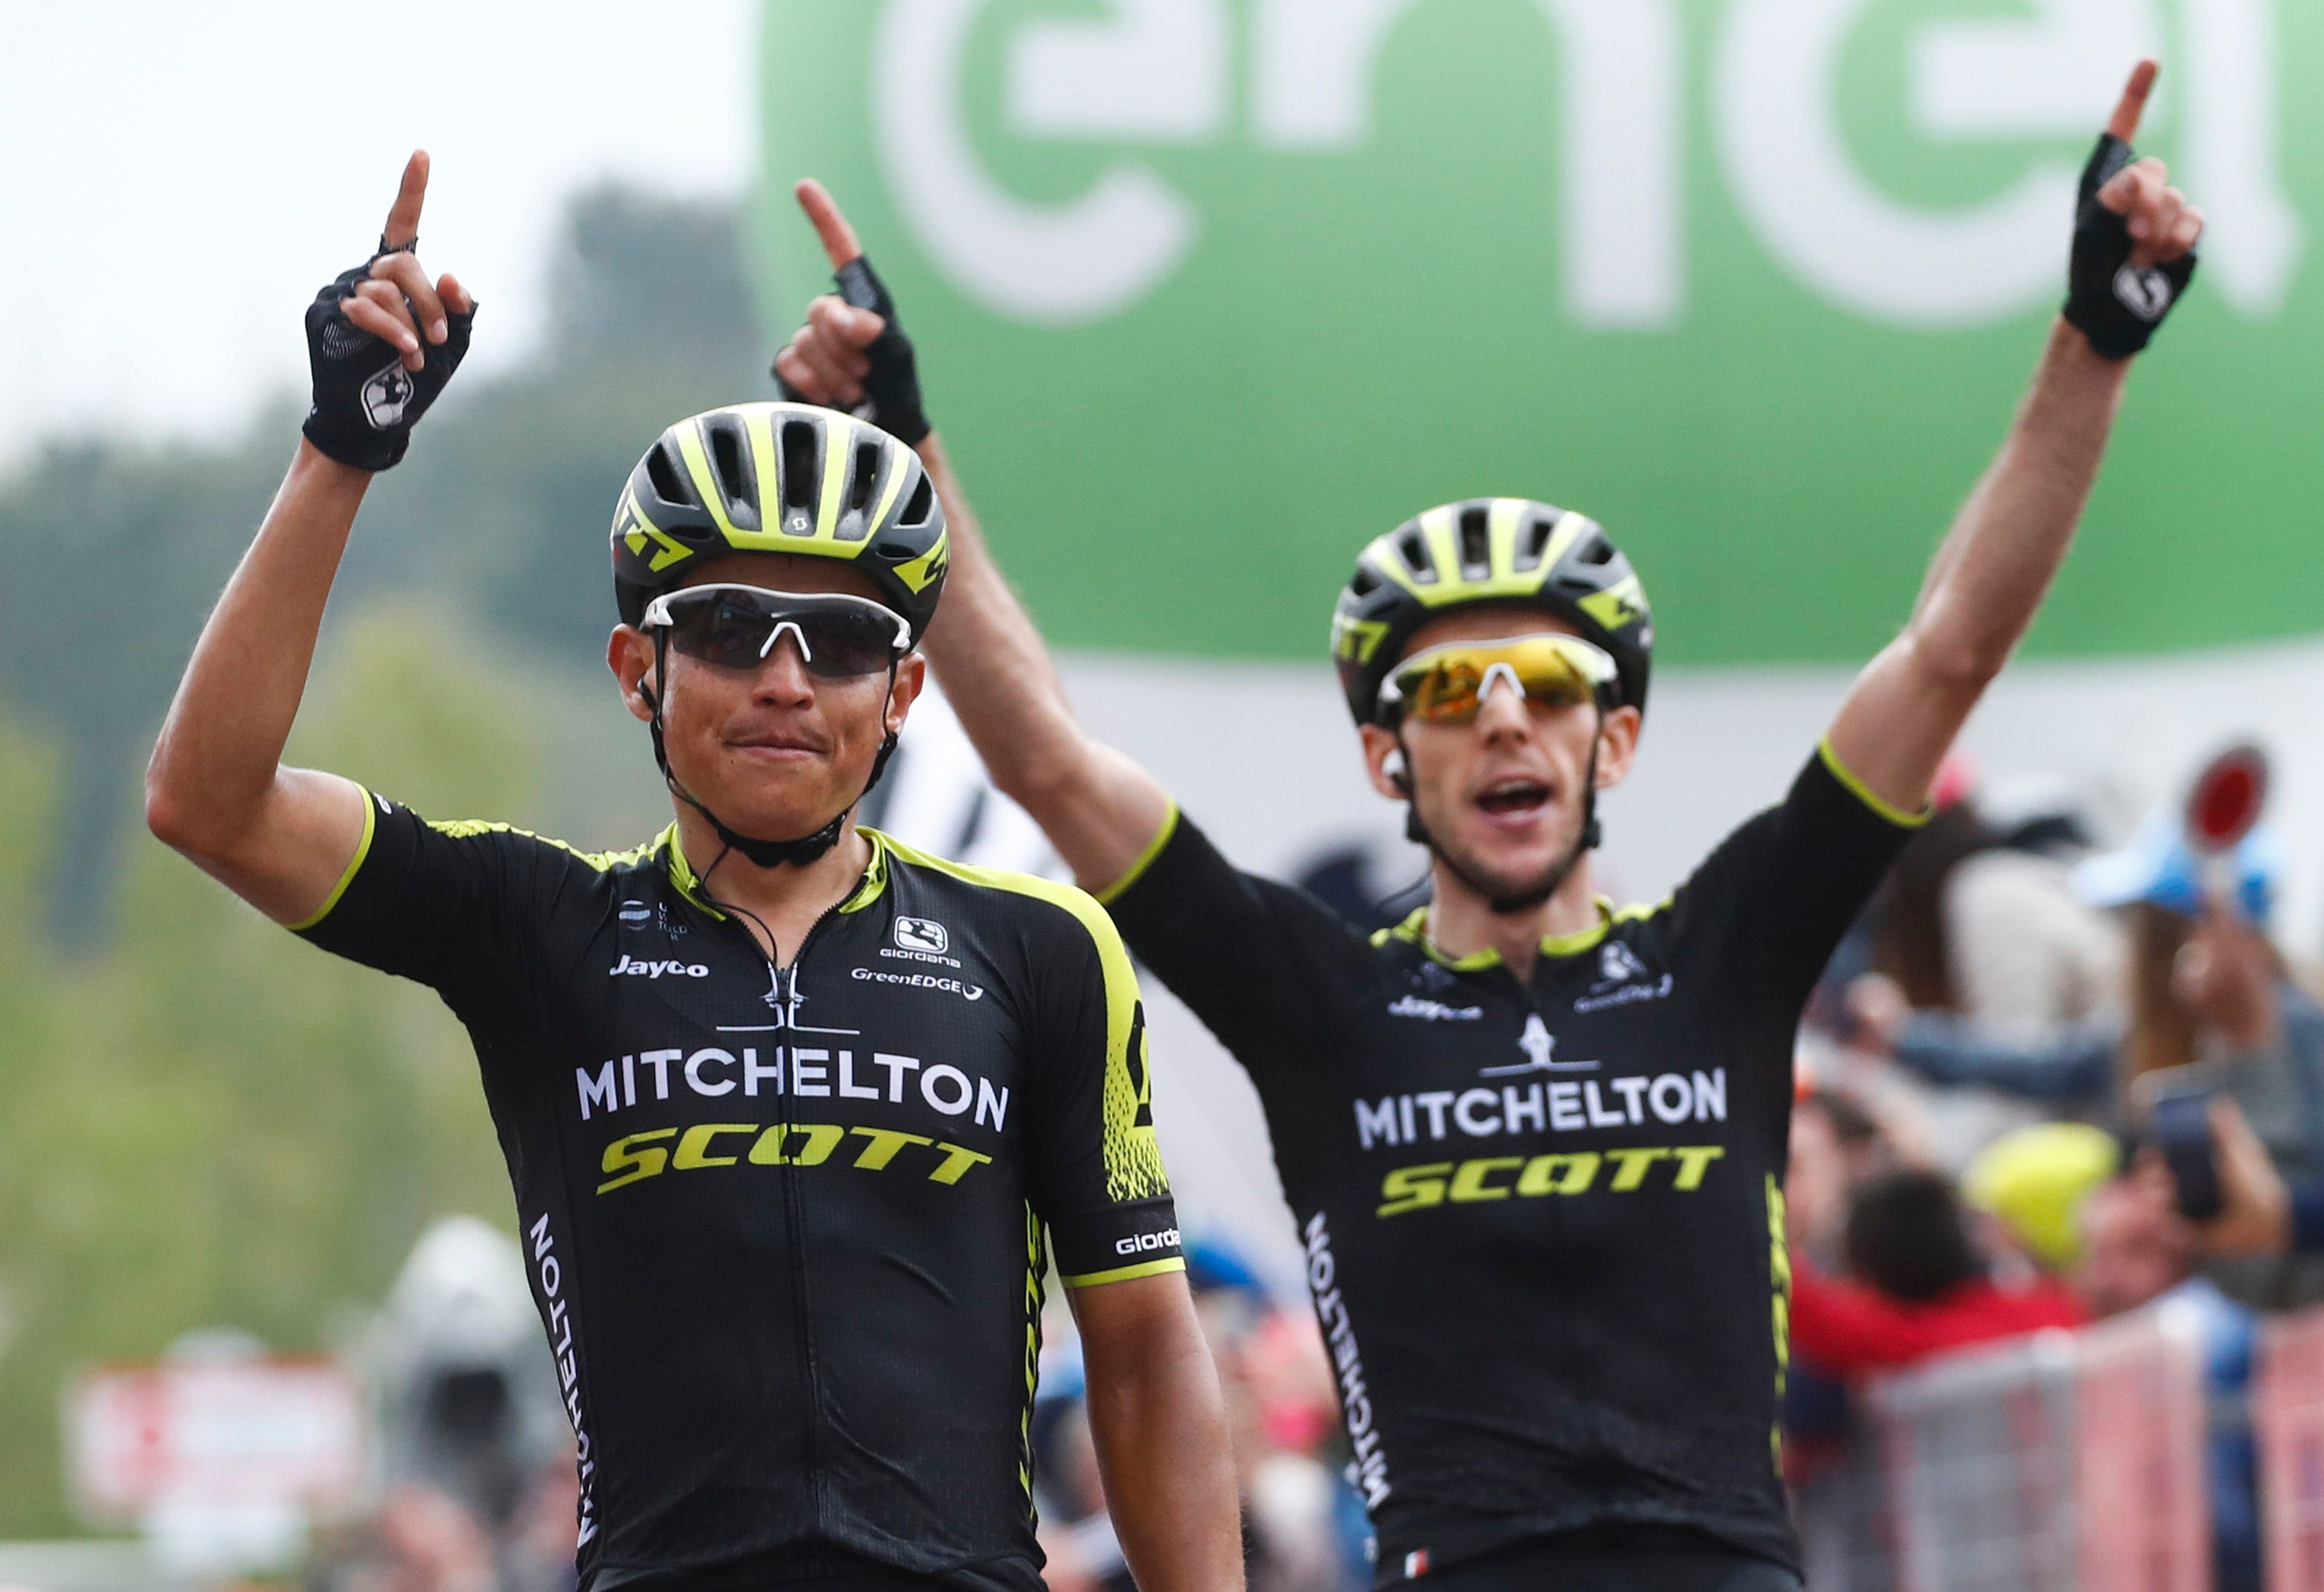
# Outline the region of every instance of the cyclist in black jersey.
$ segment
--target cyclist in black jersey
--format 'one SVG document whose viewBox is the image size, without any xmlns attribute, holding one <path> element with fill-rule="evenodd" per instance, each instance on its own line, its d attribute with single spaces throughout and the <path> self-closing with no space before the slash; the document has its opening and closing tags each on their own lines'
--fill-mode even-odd
<svg viewBox="0 0 2324 1592">
<path fill-rule="evenodd" d="M 764 402 L 711 411 L 671 426 L 632 472 L 610 530 L 620 624 L 608 659 L 670 786 L 676 822 L 634 851 L 589 854 L 497 823 L 433 823 L 340 777 L 280 766 L 332 577 L 372 473 L 392 465 L 465 348 L 474 304 L 450 276 L 430 281 L 411 253 L 427 173 L 416 154 L 374 258 L 327 288 L 309 314 L 316 403 L 287 481 L 198 643 L 148 773 L 153 831 L 314 944 L 434 987 L 471 1033 L 512 1182 L 532 1283 L 578 1442 L 583 1592 L 811 1586 L 1034 1592 L 1041 1586 L 1027 1443 L 1045 1277 L 1054 1253 L 1084 1338 L 1091 1421 L 1127 1558 L 1147 1587 L 1231 1592 L 1240 1584 L 1239 1532 L 1220 1394 L 1186 1290 L 1172 1201 L 1154 1130 L 1136 976 L 1106 914 L 1077 888 L 945 862 L 852 823 L 923 681 L 917 645 L 945 585 L 945 521 L 918 458 L 892 436 L 832 410 Z"/>
<path fill-rule="evenodd" d="M 1865 670 L 1785 796 L 1735 832 L 1661 905 L 1618 908 L 1591 888 L 1598 795 L 1628 772 L 1646 707 L 1652 622 L 1640 578 L 1592 521 L 1536 502 L 1483 498 L 1428 511 L 1366 548 L 1333 619 L 1333 655 L 1376 788 L 1406 805 L 1411 833 L 1433 851 L 1434 900 L 1398 925 L 1366 939 L 1303 892 L 1238 871 L 1145 772 L 1077 727 L 1037 634 L 988 555 L 935 437 L 919 444 L 953 525 L 954 595 L 928 649 L 997 785 L 1027 806 L 1143 959 L 1240 1060 L 1258 1088 L 1342 1396 L 1353 1468 L 1377 1531 L 1380 1585 L 1425 1577 L 1482 1588 L 1795 1588 L 1798 1555 L 1778 1476 L 1775 1426 L 1785 1360 L 1788 1269 L 1783 1205 L 1794 1037 L 1803 1000 L 1833 945 L 1918 821 L 1939 759 L 2024 630 L 2067 549 L 2135 352 L 2190 277 L 2201 216 L 2126 146 L 2155 70 L 2141 65 L 2084 179 L 2070 298 L 2008 439 L 1943 543 L 1904 633 Z M 788 395 L 886 411 L 901 387 L 916 410 L 891 303 L 852 292 L 819 300 L 776 366 Z M 847 287 L 859 251 L 826 193 L 803 183 L 798 195 Z"/>
</svg>

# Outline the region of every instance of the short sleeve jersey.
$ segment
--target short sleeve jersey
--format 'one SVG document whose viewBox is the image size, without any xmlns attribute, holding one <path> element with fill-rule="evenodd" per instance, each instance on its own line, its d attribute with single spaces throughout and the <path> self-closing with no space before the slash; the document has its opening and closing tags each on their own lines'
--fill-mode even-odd
<svg viewBox="0 0 2324 1592">
<path fill-rule="evenodd" d="M 739 1587 L 835 1574 L 935 1577 L 964 1586 L 1034 1592 L 1041 1584 L 1030 1502 L 1027 1426 L 1049 1245 L 1069 1287 L 1181 1268 L 1173 1203 L 1152 1127 L 1142 1013 L 1131 965 L 1102 909 L 1067 886 L 939 861 L 870 830 L 871 867 L 780 972 L 696 881 L 673 828 L 635 852 L 588 855 L 501 824 L 432 824 L 387 799 L 368 796 L 364 844 L 328 904 L 298 932 L 323 948 L 434 987 L 470 1032 L 515 1195 L 522 1245 L 581 1451 L 581 1587 Z"/>
<path fill-rule="evenodd" d="M 1688 1528 L 1766 1559 L 1797 1566 L 1774 1445 L 1785 1361 L 1788 1267 L 1781 1206 L 1797 1019 L 1827 957 L 1916 822 L 1883 805 L 1825 750 L 1803 769 L 1784 801 L 1744 824 L 1661 906 L 1601 910 L 1589 931 L 1545 941 L 1526 980 L 1490 952 L 1453 959 L 1431 944 L 1423 913 L 1367 939 L 1305 892 L 1240 872 L 1176 814 L 1130 878 L 1104 893 L 1130 947 L 1240 1060 L 1258 1087 L 1342 1396 L 1357 1478 L 1377 1531 L 1383 1585 L 1560 1530 L 1628 1523 Z"/>
</svg>

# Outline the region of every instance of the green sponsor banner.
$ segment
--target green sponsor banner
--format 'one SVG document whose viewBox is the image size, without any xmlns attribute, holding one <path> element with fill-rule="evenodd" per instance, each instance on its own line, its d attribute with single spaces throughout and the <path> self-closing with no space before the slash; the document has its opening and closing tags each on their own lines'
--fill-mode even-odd
<svg viewBox="0 0 2324 1592">
<path fill-rule="evenodd" d="M 828 272 L 788 189 L 809 173 L 831 184 L 895 291 L 920 348 L 931 406 L 1015 576 L 1059 643 L 1150 652 L 1322 657 L 1331 603 L 1361 541 L 1434 502 L 1480 493 L 1538 496 L 1599 517 L 1643 568 L 1667 657 L 1683 663 L 1864 658 L 1894 632 L 1947 520 L 1995 451 L 2061 291 L 2074 176 L 2137 53 L 2164 57 L 2165 83 L 2143 140 L 2214 218 L 2198 286 L 2140 371 L 2083 538 L 2033 642 L 2050 655 L 2150 651 L 2324 630 L 2324 559 L 2313 548 L 2324 312 L 2305 244 L 2324 189 L 2324 101 L 2288 89 L 2324 71 L 2324 12 L 2267 0 L 769 0 L 762 32 L 763 184 L 756 217 L 770 327 L 786 333 Z"/>
</svg>

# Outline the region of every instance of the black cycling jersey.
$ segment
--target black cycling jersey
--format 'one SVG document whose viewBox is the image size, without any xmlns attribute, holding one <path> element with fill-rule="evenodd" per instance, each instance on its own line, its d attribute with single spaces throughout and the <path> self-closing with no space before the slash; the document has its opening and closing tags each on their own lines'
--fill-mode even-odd
<svg viewBox="0 0 2324 1592">
<path fill-rule="evenodd" d="M 1026 1438 L 1048 1242 L 1069 1287 L 1180 1269 L 1178 1232 L 1151 1123 L 1142 1013 L 1130 961 L 1102 909 L 1069 887 L 939 861 L 870 831 L 872 865 L 780 972 L 697 883 L 673 829 L 632 853 L 584 854 L 501 824 L 433 824 L 370 796 L 364 843 L 328 904 L 298 932 L 328 950 L 433 986 L 471 1032 L 512 1182 L 531 1279 L 580 1445 L 582 1588 L 732 1588 L 841 1575 L 923 1575 L 997 1592 L 1038 1589 Z"/>
<path fill-rule="evenodd" d="M 1531 978 L 1521 983 L 1493 952 L 1450 959 L 1427 940 L 1425 911 L 1367 940 L 1308 894 L 1236 871 L 1193 825 L 1173 817 L 1139 867 L 1103 895 L 1133 950 L 1240 1060 L 1257 1085 L 1340 1385 L 1357 1479 L 1376 1526 L 1382 1585 L 1548 1534 L 1618 1523 L 1680 1526 L 1796 1569 L 1775 1444 L 1786 1345 L 1788 1266 L 1781 1208 L 1797 1018 L 1827 956 L 1905 839 L 1914 820 L 1883 806 L 1824 750 L 1783 801 L 1738 828 L 1660 907 L 1602 909 L 1595 929 L 1545 942 Z"/>
</svg>

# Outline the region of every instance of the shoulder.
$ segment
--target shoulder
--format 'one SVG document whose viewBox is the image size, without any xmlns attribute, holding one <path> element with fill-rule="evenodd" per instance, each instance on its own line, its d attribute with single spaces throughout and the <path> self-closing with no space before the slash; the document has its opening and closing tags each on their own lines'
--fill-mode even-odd
<svg viewBox="0 0 2324 1592">
<path fill-rule="evenodd" d="M 534 855 L 590 873 L 607 874 L 659 861 L 670 841 L 669 830 L 641 846 L 621 851 L 586 851 L 567 842 L 497 820 L 423 820 L 428 829 L 448 840 L 472 842 Z"/>
<path fill-rule="evenodd" d="M 1093 948 L 1102 958 L 1119 957 L 1128 966 L 1120 938 L 1107 912 L 1090 894 L 1074 886 L 1034 875 L 953 861 L 905 844 L 879 831 L 866 831 L 876 845 L 873 867 L 881 876 L 867 883 L 895 892 L 899 916 L 908 913 L 910 906 L 944 904 L 959 918 L 958 929 L 981 935 L 1023 934 L 1038 945 L 1062 944 Z"/>
</svg>

